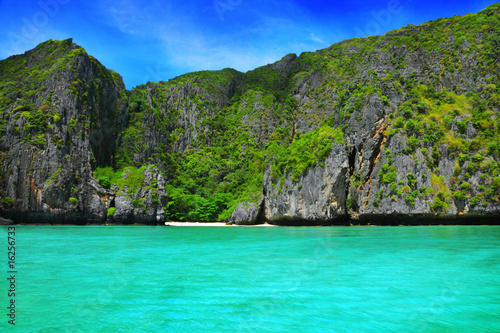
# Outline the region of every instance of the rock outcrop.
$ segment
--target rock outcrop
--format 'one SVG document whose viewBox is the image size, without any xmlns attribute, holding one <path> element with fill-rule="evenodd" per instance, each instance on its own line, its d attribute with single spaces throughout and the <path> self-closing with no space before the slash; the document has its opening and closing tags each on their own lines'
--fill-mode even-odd
<svg viewBox="0 0 500 333">
<path fill-rule="evenodd" d="M 258 224 L 265 221 L 263 215 L 265 209 L 264 204 L 264 197 L 262 197 L 259 205 L 255 203 L 246 201 L 238 204 L 230 217 L 228 221 L 235 224 L 240 225 L 253 225 Z"/>
<path fill-rule="evenodd" d="M 19 90 L 17 94 L 8 96 L 11 101 L 2 112 L 3 132 L 0 144 L 2 180 L 2 215 L 13 219 L 19 223 L 56 223 L 99 224 L 106 223 L 108 204 L 112 199 L 107 192 L 93 177 L 93 170 L 98 166 L 110 165 L 115 153 L 118 134 L 123 130 L 128 115 L 124 106 L 125 87 L 120 76 L 106 68 L 70 40 L 62 41 L 49 41 L 22 55 L 12 57 L 2 62 L 2 80 L 16 80 L 23 72 L 26 78 L 11 82 L 15 89 L 7 87 L 2 91 Z M 154 216 L 141 214 L 140 222 L 157 223 L 156 209 L 147 206 L 148 212 L 154 210 Z M 17 70 L 11 75 L 11 69 Z"/>
<path fill-rule="evenodd" d="M 114 224 L 130 224 L 134 223 L 147 224 L 156 223 L 161 224 L 165 222 L 165 213 L 164 208 L 167 204 L 168 197 L 165 191 L 165 182 L 161 174 L 155 166 L 149 166 L 143 173 L 145 177 L 140 187 L 136 188 L 125 185 L 120 189 L 115 188 L 110 191 L 107 196 L 109 203 L 107 208 L 108 212 L 107 223 Z M 127 177 L 125 172 L 123 176 Z"/>
<path fill-rule="evenodd" d="M 328 225 L 345 223 L 347 214 L 345 205 L 346 201 L 346 177 L 349 165 L 344 146 L 334 142 L 333 148 L 327 158 L 316 166 L 311 168 L 297 181 L 292 181 L 291 171 L 284 175 L 284 179 L 273 182 L 269 172 L 264 175 L 265 207 L 265 218 L 271 223 L 276 224 L 293 225 L 324 224 Z"/>
</svg>

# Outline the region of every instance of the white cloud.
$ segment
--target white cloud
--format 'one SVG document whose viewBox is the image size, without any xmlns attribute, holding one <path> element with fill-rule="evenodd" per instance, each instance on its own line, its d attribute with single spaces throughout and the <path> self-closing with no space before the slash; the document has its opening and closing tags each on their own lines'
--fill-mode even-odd
<svg viewBox="0 0 500 333">
<path fill-rule="evenodd" d="M 230 47 L 214 47 L 192 46 L 178 49 L 174 52 L 169 53 L 169 63 L 173 65 L 178 66 L 192 70 L 219 69 L 227 67 L 231 67 L 244 72 L 269 63 L 272 63 L 280 59 L 283 54 L 273 54 L 261 52 L 258 50 L 250 50 L 234 49 Z"/>
<path fill-rule="evenodd" d="M 165 65 L 187 71 L 193 71 L 231 67 L 241 71 L 247 71 L 277 61 L 287 54 L 293 52 L 312 51 L 318 48 L 318 43 L 328 46 L 322 38 L 310 32 L 311 28 L 300 22 L 277 16 L 255 7 L 244 8 L 247 4 L 243 3 L 232 12 L 228 12 L 224 22 L 214 22 L 209 19 L 218 20 L 213 8 L 189 8 L 189 4 L 174 5 L 169 2 L 120 0 L 107 0 L 98 4 L 104 23 L 112 26 L 127 34 L 149 42 L 157 40 L 164 53 L 156 55 L 160 68 Z M 241 11 L 246 15 L 242 20 L 250 23 L 242 27 L 230 21 L 230 15 L 240 15 Z M 196 19 L 199 14 L 214 16 L 206 18 Z"/>
<path fill-rule="evenodd" d="M 323 44 L 325 44 L 325 40 L 324 42 L 321 38 L 318 37 L 313 33 L 310 34 L 310 39 L 313 41 Z"/>
<path fill-rule="evenodd" d="M 100 12 L 103 23 L 116 28 L 123 32 L 123 33 L 145 37 L 150 37 L 154 38 L 156 28 L 161 28 L 167 26 L 169 22 L 173 22 L 178 21 L 171 9 L 171 4 L 167 1 L 160 3 L 157 1 L 103 0 L 91 5 Z"/>
</svg>

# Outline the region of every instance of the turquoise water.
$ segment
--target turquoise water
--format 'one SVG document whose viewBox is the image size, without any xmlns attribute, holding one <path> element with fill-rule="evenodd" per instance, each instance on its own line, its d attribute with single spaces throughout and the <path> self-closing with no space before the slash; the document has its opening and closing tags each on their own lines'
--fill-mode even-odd
<svg viewBox="0 0 500 333">
<path fill-rule="evenodd" d="M 153 227 L 41 227 L 17 226 L 16 330 L 20 332 L 500 332 L 500 226 L 489 226 L 279 228 Z M 7 316 L 2 312 L 0 330 L 13 329 L 7 322 Z M 8 298 L 2 286 L 1 306 L 6 314 Z M 2 247 L 7 248 L 7 227 L 1 227 Z M 7 258 L 6 251 L 2 251 L 4 272 L 7 276 Z"/>
</svg>

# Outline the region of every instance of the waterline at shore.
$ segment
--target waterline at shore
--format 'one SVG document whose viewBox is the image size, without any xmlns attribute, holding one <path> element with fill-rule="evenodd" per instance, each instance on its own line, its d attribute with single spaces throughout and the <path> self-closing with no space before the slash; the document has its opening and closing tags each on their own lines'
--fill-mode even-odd
<svg viewBox="0 0 500 333">
<path fill-rule="evenodd" d="M 237 227 L 241 225 L 230 224 L 227 224 L 223 222 L 165 222 L 166 227 L 167 226 L 174 226 L 201 227 Z M 250 226 L 254 227 L 273 227 L 274 225 L 269 224 L 265 223 L 266 224 L 252 225 Z"/>
</svg>

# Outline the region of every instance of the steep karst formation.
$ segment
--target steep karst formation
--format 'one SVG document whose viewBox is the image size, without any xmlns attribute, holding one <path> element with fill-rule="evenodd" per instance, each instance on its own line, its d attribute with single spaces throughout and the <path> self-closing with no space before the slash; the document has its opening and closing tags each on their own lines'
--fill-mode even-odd
<svg viewBox="0 0 500 333">
<path fill-rule="evenodd" d="M 318 51 L 286 56 L 278 62 L 244 73 L 231 69 L 190 73 L 170 80 L 145 84 L 127 91 L 119 74 L 106 68 L 71 40 L 45 42 L 22 55 L 13 56 L 0 62 L 0 216 L 22 223 L 134 223 L 157 224 L 166 220 L 199 221 L 229 221 L 241 224 L 252 224 L 264 221 L 280 224 L 404 223 L 494 223 L 500 216 L 500 81 L 500 4 L 495 4 L 477 14 L 441 19 L 416 26 L 411 25 L 381 36 L 347 40 Z"/>
</svg>

